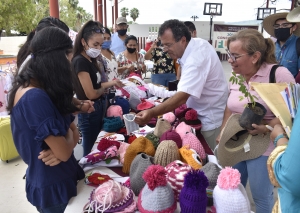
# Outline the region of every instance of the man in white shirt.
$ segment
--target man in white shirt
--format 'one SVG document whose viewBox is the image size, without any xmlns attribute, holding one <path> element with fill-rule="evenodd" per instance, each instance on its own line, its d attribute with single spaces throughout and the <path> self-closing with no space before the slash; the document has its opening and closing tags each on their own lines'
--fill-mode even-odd
<svg viewBox="0 0 300 213">
<path fill-rule="evenodd" d="M 177 93 L 166 101 L 154 108 L 138 113 L 135 119 L 136 123 L 141 124 L 146 124 L 152 118 L 174 110 L 186 102 L 188 108 L 189 107 L 195 109 L 202 124 L 202 133 L 211 149 L 214 149 L 216 145 L 216 139 L 220 131 L 220 127 L 222 123 L 224 111 L 229 93 L 227 83 L 221 63 L 215 50 L 207 41 L 199 38 L 191 38 L 191 35 L 184 23 L 177 20 L 168 20 L 163 23 L 159 30 L 159 35 L 163 48 L 163 50 L 169 54 L 171 58 L 178 58 L 181 66 L 181 78 L 178 85 Z"/>
<path fill-rule="evenodd" d="M 126 50 L 126 45 L 125 47 L 124 40 L 126 39 L 127 35 L 127 27 L 128 29 L 127 21 L 125 17 L 118 17 L 116 21 L 116 32 L 112 34 L 111 39 L 112 43 L 111 44 L 110 50 L 114 52 L 114 53 L 117 58 L 117 55 Z"/>
</svg>

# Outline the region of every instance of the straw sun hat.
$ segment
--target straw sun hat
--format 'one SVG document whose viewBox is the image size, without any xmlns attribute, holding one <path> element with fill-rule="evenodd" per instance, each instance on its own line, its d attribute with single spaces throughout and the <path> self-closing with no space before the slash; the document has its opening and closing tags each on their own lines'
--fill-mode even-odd
<svg viewBox="0 0 300 213">
<path fill-rule="evenodd" d="M 232 114 L 229 118 L 225 125 L 224 129 L 222 130 L 221 135 L 220 141 L 218 149 L 218 156 L 219 164 L 224 167 L 227 166 L 232 166 L 242 161 L 256 158 L 262 155 L 267 149 L 269 145 L 270 141 L 270 133 L 263 136 L 262 134 L 254 135 L 249 134 L 247 131 L 240 126 L 238 121 L 241 115 L 239 114 Z"/>
<path fill-rule="evenodd" d="M 274 37 L 275 37 L 274 30 L 273 24 L 274 25 L 276 21 L 276 20 L 280 19 L 287 18 L 288 13 L 286 12 L 284 13 L 276 13 L 266 17 L 263 21 L 263 27 L 267 33 Z M 300 36 L 300 23 L 296 23 L 297 27 L 297 29 L 292 33 L 298 36 Z M 298 22 L 296 21 L 289 21 L 292 22 Z M 300 21 L 299 19 L 298 17 L 298 21 Z"/>
<path fill-rule="evenodd" d="M 295 8 L 290 12 L 288 13 L 287 17 L 286 17 L 289 22 L 300 22 L 300 6 L 299 6 Z"/>
</svg>

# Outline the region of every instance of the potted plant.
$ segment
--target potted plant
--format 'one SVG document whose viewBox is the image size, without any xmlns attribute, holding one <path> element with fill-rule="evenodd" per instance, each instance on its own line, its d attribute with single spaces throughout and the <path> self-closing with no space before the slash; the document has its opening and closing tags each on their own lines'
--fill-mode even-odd
<svg viewBox="0 0 300 213">
<path fill-rule="evenodd" d="M 245 106 L 245 108 L 239 120 L 239 125 L 245 129 L 253 130 L 254 129 L 252 126 L 253 123 L 259 125 L 263 119 L 267 111 L 263 105 L 257 102 L 258 98 L 250 93 L 248 87 L 245 85 L 246 81 L 243 75 L 238 75 L 234 72 L 232 72 L 232 75 L 229 80 L 233 84 L 238 84 L 239 86 L 239 92 L 240 90 L 242 94 L 243 92 L 243 96 L 239 96 L 239 101 L 241 101 L 245 98 L 247 98 L 248 102 Z"/>
</svg>

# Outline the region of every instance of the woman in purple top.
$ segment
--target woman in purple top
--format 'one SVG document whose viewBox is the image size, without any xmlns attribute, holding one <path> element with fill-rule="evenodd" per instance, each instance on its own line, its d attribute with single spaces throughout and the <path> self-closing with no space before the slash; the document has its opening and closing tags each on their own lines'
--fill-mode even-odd
<svg viewBox="0 0 300 213">
<path fill-rule="evenodd" d="M 25 66 L 22 71 L 16 78 L 9 96 L 8 110 L 11 116 L 11 126 L 14 142 L 21 157 L 28 166 L 26 173 L 26 192 L 28 201 L 37 208 L 38 212 L 49 213 L 63 213 L 71 197 L 77 196 L 77 181 L 84 178 L 84 172 L 78 164 L 73 154 L 73 150 L 79 139 L 79 134 L 74 122 L 73 112 L 81 110 L 72 103 L 74 81 L 70 62 L 67 58 L 72 48 L 72 42 L 68 35 L 62 30 L 56 27 L 48 27 L 36 33 L 30 44 L 31 58 Z"/>
</svg>

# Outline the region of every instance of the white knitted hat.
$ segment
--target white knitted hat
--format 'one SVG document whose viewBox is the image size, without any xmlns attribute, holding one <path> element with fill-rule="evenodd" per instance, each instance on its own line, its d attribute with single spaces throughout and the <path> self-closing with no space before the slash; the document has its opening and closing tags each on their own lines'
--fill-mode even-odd
<svg viewBox="0 0 300 213">
<path fill-rule="evenodd" d="M 214 205 L 217 213 L 251 213 L 250 204 L 246 191 L 242 184 L 240 182 L 240 174 L 237 169 L 234 169 L 230 167 L 226 167 L 225 169 L 222 169 L 218 177 L 217 185 L 214 189 L 213 194 Z"/>
</svg>

